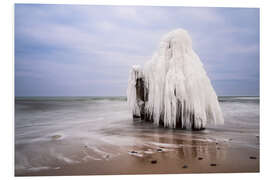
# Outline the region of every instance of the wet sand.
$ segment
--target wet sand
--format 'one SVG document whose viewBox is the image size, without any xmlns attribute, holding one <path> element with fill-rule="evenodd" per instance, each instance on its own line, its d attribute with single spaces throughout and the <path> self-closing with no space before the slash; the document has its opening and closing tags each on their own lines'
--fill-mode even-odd
<svg viewBox="0 0 270 180">
<path fill-rule="evenodd" d="M 260 172 L 259 109 L 259 97 L 219 97 L 226 124 L 219 126 L 208 125 L 204 131 L 194 131 L 160 128 L 151 123 L 144 122 L 136 118 L 132 120 L 125 101 L 121 98 L 93 98 L 89 97 L 81 98 L 35 98 L 17 99 L 16 103 L 15 126 L 15 176 L 32 176 L 81 175 L 101 175 L 124 174 L 152 174 L 207 173 Z"/>
<path fill-rule="evenodd" d="M 191 173 L 219 173 L 254 172 L 259 172 L 259 148 L 246 146 L 247 145 L 239 143 L 238 139 L 245 136 L 236 136 L 223 140 L 201 138 L 197 138 L 199 134 L 194 134 L 190 132 L 181 131 L 181 133 L 168 134 L 166 133 L 162 135 L 159 132 L 158 136 L 145 133 L 141 136 L 137 137 L 141 140 L 143 139 L 145 143 L 141 145 L 139 144 L 131 146 L 111 146 L 105 145 L 99 148 L 106 152 L 113 152 L 111 153 L 103 154 L 102 158 L 93 160 L 90 157 L 87 161 L 74 163 L 65 163 L 55 160 L 53 163 L 57 164 L 57 167 L 52 169 L 42 169 L 30 171 L 16 171 L 16 176 L 47 176 L 70 175 L 105 175 L 128 174 L 168 174 Z M 97 152 L 85 145 L 79 148 L 76 155 L 71 155 L 74 157 L 81 158 L 82 152 L 87 153 L 91 157 L 97 157 Z M 253 137 L 254 143 L 256 140 L 259 147 L 259 137 Z M 117 154 L 117 156 L 112 156 L 112 154 Z"/>
</svg>

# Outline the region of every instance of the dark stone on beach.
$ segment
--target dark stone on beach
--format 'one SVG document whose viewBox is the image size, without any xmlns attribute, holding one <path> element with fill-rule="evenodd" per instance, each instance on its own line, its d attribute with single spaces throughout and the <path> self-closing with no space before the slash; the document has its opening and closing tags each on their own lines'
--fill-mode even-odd
<svg viewBox="0 0 270 180">
<path fill-rule="evenodd" d="M 204 158 L 200 157 L 199 156 L 198 160 L 202 160 Z"/>
<path fill-rule="evenodd" d="M 182 168 L 189 168 L 187 167 L 189 166 L 186 165 L 182 166 Z"/>
<path fill-rule="evenodd" d="M 131 153 L 138 153 L 135 151 L 131 151 Z"/>
<path fill-rule="evenodd" d="M 218 144 L 216 141 L 216 146 Z"/>
<path fill-rule="evenodd" d="M 217 164 L 213 163 L 211 163 L 210 166 L 217 166 Z"/>
<path fill-rule="evenodd" d="M 251 159 L 258 159 L 256 157 L 252 156 L 248 157 Z"/>
<path fill-rule="evenodd" d="M 152 164 L 156 164 L 157 162 L 157 160 L 152 160 L 151 162 Z"/>
<path fill-rule="evenodd" d="M 110 155 L 107 154 L 105 157 L 107 159 L 109 159 Z"/>
<path fill-rule="evenodd" d="M 160 149 L 157 149 L 158 152 L 162 152 L 162 149 L 158 148 Z"/>
<path fill-rule="evenodd" d="M 220 150 L 220 147 L 217 147 L 217 150 Z"/>
</svg>

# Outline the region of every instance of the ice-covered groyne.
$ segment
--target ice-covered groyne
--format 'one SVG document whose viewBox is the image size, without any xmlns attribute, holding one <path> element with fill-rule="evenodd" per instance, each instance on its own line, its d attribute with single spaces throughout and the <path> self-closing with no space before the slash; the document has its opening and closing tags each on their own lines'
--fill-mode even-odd
<svg viewBox="0 0 270 180">
<path fill-rule="evenodd" d="M 162 39 L 158 51 L 153 55 L 151 60 L 146 63 L 143 68 L 137 65 L 133 66 L 130 71 L 128 84 L 127 95 L 128 104 L 134 117 L 139 117 L 143 120 L 147 121 L 151 121 L 158 125 L 173 128 L 186 128 L 196 130 L 204 129 L 207 123 L 218 124 L 222 124 L 224 121 L 223 117 L 216 94 L 198 56 L 192 49 L 192 41 L 187 31 L 180 29 L 167 33 Z"/>
</svg>

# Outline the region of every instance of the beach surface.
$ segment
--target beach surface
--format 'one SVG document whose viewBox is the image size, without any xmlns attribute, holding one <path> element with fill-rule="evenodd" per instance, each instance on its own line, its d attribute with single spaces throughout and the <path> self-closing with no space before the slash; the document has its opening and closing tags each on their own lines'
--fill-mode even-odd
<svg viewBox="0 0 270 180">
<path fill-rule="evenodd" d="M 149 123 L 143 122 L 138 119 L 133 120 L 128 111 L 125 98 L 120 97 L 102 98 L 98 97 L 64 98 L 42 97 L 44 98 L 16 98 L 15 105 L 15 176 L 43 176 L 72 175 L 96 175 L 131 174 L 167 174 L 190 173 L 222 173 L 245 172 L 260 172 L 259 162 L 260 158 L 259 149 L 259 97 L 220 97 L 219 101 L 225 118 L 225 124 L 221 126 L 215 126 L 209 125 L 204 131 L 195 131 L 161 128 Z"/>
</svg>

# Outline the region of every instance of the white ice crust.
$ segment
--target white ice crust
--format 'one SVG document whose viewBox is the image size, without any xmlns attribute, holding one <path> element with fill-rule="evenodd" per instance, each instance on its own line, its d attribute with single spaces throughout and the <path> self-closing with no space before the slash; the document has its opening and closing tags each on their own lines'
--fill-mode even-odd
<svg viewBox="0 0 270 180">
<path fill-rule="evenodd" d="M 129 106 L 133 114 L 138 115 L 140 114 L 139 103 L 136 96 L 136 78 L 143 78 L 145 83 L 145 88 L 148 92 L 148 100 L 145 105 L 145 111 L 149 114 L 153 116 L 154 123 L 158 125 L 161 115 L 164 120 L 164 127 L 176 128 L 177 114 L 180 110 L 181 121 L 181 125 L 189 128 L 191 127 L 190 116 L 195 115 L 195 120 L 194 124 L 196 128 L 200 128 L 205 127 L 207 123 L 216 124 L 223 124 L 224 122 L 223 116 L 219 105 L 217 97 L 201 61 L 197 54 L 193 51 L 191 38 L 186 30 L 181 29 L 177 29 L 165 35 L 162 39 L 158 50 L 148 62 L 141 68 L 137 65 L 132 67 L 129 78 L 127 94 L 127 98 Z M 182 104 L 179 109 L 178 103 L 181 102 Z"/>
</svg>

